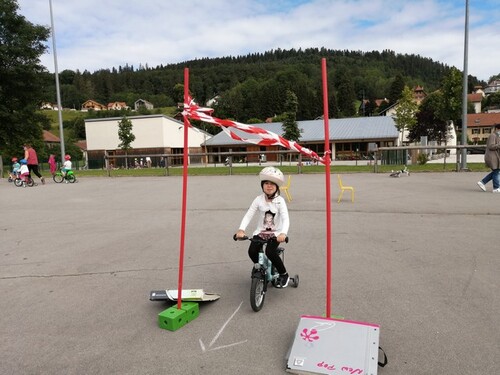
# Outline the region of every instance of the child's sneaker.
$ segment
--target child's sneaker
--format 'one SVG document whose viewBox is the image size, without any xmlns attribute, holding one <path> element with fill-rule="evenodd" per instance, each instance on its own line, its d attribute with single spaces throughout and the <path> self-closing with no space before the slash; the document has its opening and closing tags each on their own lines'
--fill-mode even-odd
<svg viewBox="0 0 500 375">
<path fill-rule="evenodd" d="M 486 187 L 485 186 L 482 182 L 483 181 L 479 181 L 478 183 L 477 181 L 477 184 L 482 191 L 486 191 Z"/>
<path fill-rule="evenodd" d="M 280 274 L 278 277 L 278 279 L 276 285 L 279 288 L 286 288 L 288 284 L 289 280 L 289 276 L 288 273 L 284 273 L 286 274 Z"/>
<path fill-rule="evenodd" d="M 500 188 L 498 188 L 491 191 L 494 193 L 500 193 Z"/>
</svg>

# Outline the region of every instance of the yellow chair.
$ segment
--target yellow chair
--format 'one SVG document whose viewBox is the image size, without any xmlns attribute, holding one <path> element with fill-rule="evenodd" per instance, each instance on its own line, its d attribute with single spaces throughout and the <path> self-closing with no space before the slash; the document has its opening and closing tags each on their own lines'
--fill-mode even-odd
<svg viewBox="0 0 500 375">
<path fill-rule="evenodd" d="M 291 202 L 292 198 L 289 192 L 289 190 L 291 182 L 291 175 L 288 176 L 287 184 L 283 186 L 280 187 L 280 190 L 284 192 L 287 198 L 288 202 Z"/>
<path fill-rule="evenodd" d="M 344 192 L 346 190 L 351 192 L 351 201 L 354 202 L 354 187 L 350 186 L 347 186 L 343 185 L 341 177 L 338 173 L 337 175 L 338 179 L 338 185 L 340 189 L 340 193 L 338 198 L 338 202 L 339 204 L 341 200 Z"/>
</svg>

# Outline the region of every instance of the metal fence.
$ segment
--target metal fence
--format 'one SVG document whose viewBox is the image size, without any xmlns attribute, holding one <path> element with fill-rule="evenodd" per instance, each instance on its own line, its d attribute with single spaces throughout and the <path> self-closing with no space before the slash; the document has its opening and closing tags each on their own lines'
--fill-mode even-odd
<svg viewBox="0 0 500 375">
<path fill-rule="evenodd" d="M 379 147 L 367 154 L 360 154 L 356 159 L 342 160 L 336 159 L 331 163 L 355 165 L 373 165 L 376 174 L 380 165 L 396 165 L 419 164 L 419 154 L 423 154 L 430 159 L 437 158 L 442 159 L 445 167 L 450 157 L 450 150 L 456 150 L 456 171 L 460 170 L 462 149 L 467 149 L 466 153 L 485 153 L 486 145 L 429 146 L 422 146 Z M 302 166 L 319 164 L 315 160 L 306 157 L 299 153 L 287 150 L 271 151 L 231 151 L 225 152 L 188 153 L 189 165 L 199 167 L 210 167 L 225 166 L 229 167 L 229 174 L 232 174 L 232 165 L 244 166 L 255 165 L 255 162 L 249 162 L 248 159 L 258 159 L 260 164 L 270 160 L 277 165 L 297 165 L 297 173 L 302 173 Z M 81 160 L 73 160 L 73 169 L 77 170 L 84 169 L 100 169 L 107 170 L 110 177 L 112 170 L 120 169 L 147 168 L 165 168 L 165 175 L 169 175 L 169 168 L 183 166 L 184 154 L 152 154 L 130 155 L 110 155 L 106 152 L 102 158 L 89 159 L 87 165 Z M 10 165 L 4 166 L 2 157 L 0 154 L 0 178 L 10 171 Z M 40 171 L 48 171 L 49 167 L 47 163 L 40 163 Z M 147 163 L 147 157 L 152 161 Z M 256 155 L 260 157 L 248 158 Z"/>
</svg>

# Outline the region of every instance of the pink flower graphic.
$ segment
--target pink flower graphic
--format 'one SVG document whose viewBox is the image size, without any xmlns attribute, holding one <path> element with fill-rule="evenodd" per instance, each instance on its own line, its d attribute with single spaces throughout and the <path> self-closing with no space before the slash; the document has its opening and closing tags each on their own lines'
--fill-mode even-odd
<svg viewBox="0 0 500 375">
<path fill-rule="evenodd" d="M 300 335 L 304 341 L 312 342 L 316 340 L 319 340 L 320 337 L 316 334 L 318 333 L 316 329 L 314 329 L 314 328 L 309 331 L 307 328 L 304 328 L 301 333 Z"/>
</svg>

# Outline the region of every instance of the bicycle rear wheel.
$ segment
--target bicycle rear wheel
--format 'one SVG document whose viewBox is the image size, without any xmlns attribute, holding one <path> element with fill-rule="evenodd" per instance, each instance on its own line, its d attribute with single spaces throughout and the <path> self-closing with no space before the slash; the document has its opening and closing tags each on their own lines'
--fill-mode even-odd
<svg viewBox="0 0 500 375">
<path fill-rule="evenodd" d="M 72 174 L 71 174 L 67 176 L 67 178 L 70 183 L 74 183 L 76 181 L 76 177 Z"/>
<path fill-rule="evenodd" d="M 255 275 L 251 280 L 250 301 L 252 309 L 256 312 L 260 311 L 263 306 L 265 298 L 265 284 L 264 275 Z"/>
</svg>

